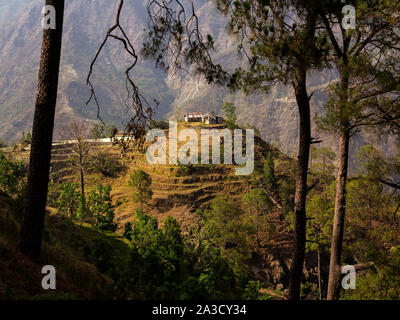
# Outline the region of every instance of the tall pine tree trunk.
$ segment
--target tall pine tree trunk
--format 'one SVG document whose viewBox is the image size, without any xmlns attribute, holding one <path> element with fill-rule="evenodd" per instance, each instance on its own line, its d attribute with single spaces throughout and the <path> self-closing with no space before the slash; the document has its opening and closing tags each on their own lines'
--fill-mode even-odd
<svg viewBox="0 0 400 320">
<path fill-rule="evenodd" d="M 307 181 L 311 141 L 310 97 L 307 91 L 307 71 L 313 58 L 309 54 L 314 51 L 315 43 L 315 34 L 317 18 L 317 12 L 311 2 L 311 6 L 307 9 L 306 26 L 304 34 L 304 42 L 302 45 L 303 56 L 297 58 L 295 78 L 293 82 L 300 120 L 298 154 L 296 169 L 296 184 L 294 204 L 294 218 L 295 244 L 291 262 L 289 284 L 289 300 L 300 300 L 301 296 L 301 281 L 303 273 L 306 239 L 306 198 L 308 190 Z"/>
<path fill-rule="evenodd" d="M 300 296 L 301 280 L 303 272 L 303 268 L 305 252 L 306 236 L 306 207 L 307 185 L 307 179 L 309 160 L 309 156 L 311 141 L 310 105 L 310 99 L 307 92 L 306 81 L 307 74 L 305 69 L 301 69 L 296 71 L 296 79 L 294 85 L 295 93 L 299 111 L 300 121 L 299 146 L 296 173 L 296 184 L 294 212 L 295 218 L 295 245 L 290 268 L 289 295 L 289 300 L 299 300 Z"/>
<path fill-rule="evenodd" d="M 339 298 L 341 274 L 341 264 L 342 246 L 344 230 L 344 225 L 346 205 L 346 186 L 347 176 L 349 144 L 350 137 L 349 130 L 345 129 L 341 133 L 339 139 L 338 169 L 337 174 L 335 204 L 335 208 L 332 239 L 331 246 L 330 264 L 327 299 L 332 300 Z"/>
<path fill-rule="evenodd" d="M 20 250 L 29 256 L 33 259 L 37 260 L 40 255 L 41 243 L 47 197 L 50 164 L 55 111 L 57 95 L 58 81 L 60 61 L 62 38 L 64 7 L 64 0 L 46 0 L 45 4 L 53 6 L 56 11 L 56 29 L 43 30 L 43 36 L 37 89 L 36 96 L 36 101 L 33 126 L 32 131 L 32 138 L 27 188 L 25 201 L 24 216 L 20 238 Z"/>
</svg>

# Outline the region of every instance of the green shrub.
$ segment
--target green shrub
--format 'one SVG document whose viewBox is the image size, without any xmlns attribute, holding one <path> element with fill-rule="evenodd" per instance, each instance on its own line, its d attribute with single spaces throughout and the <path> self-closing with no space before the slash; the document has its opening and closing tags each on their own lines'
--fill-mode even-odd
<svg viewBox="0 0 400 320">
<path fill-rule="evenodd" d="M 61 186 L 61 190 L 56 203 L 59 213 L 66 213 L 70 218 L 75 219 L 77 218 L 76 214 L 80 203 L 81 194 L 78 190 L 79 187 L 77 183 L 62 182 Z"/>
<path fill-rule="evenodd" d="M 21 163 L 9 161 L 0 151 L 0 190 L 11 195 L 15 194 L 21 187 L 22 183 L 22 179 L 25 175 L 24 165 Z"/>
<path fill-rule="evenodd" d="M 133 195 L 134 202 L 140 202 L 140 208 L 143 212 L 143 204 L 152 199 L 153 193 L 151 189 L 152 180 L 149 174 L 142 170 L 135 170 L 131 175 L 128 185 L 136 190 Z"/>
<path fill-rule="evenodd" d="M 86 204 L 86 209 L 89 215 L 93 222 L 93 226 L 101 230 L 112 231 L 114 232 L 117 228 L 117 225 L 114 221 L 114 213 L 113 209 L 114 207 L 112 203 L 110 194 L 111 190 L 111 186 L 104 186 L 100 185 L 95 189 L 90 191 L 87 197 Z"/>
</svg>

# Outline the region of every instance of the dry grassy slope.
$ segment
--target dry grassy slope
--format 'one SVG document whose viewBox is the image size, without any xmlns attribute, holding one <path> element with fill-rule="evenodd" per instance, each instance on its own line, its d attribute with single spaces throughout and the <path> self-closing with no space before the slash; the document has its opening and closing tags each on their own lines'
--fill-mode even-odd
<svg viewBox="0 0 400 320">
<path fill-rule="evenodd" d="M 93 264 L 90 256 L 94 243 L 100 239 L 110 245 L 122 255 L 129 256 L 129 250 L 126 242 L 117 235 L 96 230 L 85 224 L 81 225 L 72 223 L 63 216 L 59 215 L 53 210 L 47 210 L 45 221 L 45 234 L 40 261 L 36 263 L 18 251 L 18 245 L 21 221 L 19 210 L 14 200 L 0 192 L 0 300 L 25 299 L 111 299 L 117 296 L 113 288 L 114 284 L 112 280 L 100 272 Z M 52 264 L 57 270 L 57 291 L 42 290 L 41 283 L 43 276 L 41 272 L 42 266 Z"/>
</svg>

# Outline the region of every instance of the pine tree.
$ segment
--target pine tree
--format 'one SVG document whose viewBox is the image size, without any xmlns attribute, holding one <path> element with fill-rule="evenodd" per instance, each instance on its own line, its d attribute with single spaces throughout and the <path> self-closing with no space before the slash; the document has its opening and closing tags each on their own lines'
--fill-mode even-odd
<svg viewBox="0 0 400 320">
<path fill-rule="evenodd" d="M 134 194 L 134 200 L 138 202 L 140 202 L 140 209 L 142 213 L 143 211 L 143 207 L 144 203 L 152 198 L 153 193 L 150 187 L 152 183 L 152 180 L 149 174 L 142 170 L 135 170 L 130 177 L 129 184 L 129 186 L 133 187 L 136 190 Z"/>
<path fill-rule="evenodd" d="M 339 286 L 341 275 L 341 261 L 346 205 L 346 186 L 348 175 L 348 168 L 350 141 L 351 137 L 362 127 L 387 124 L 400 118 L 399 106 L 397 102 L 397 98 L 400 91 L 400 79 L 398 59 L 392 49 L 400 45 L 400 37 L 393 31 L 400 27 L 399 11 L 400 5 L 397 1 L 375 1 L 355 2 L 357 18 L 356 30 L 347 30 L 341 27 L 342 5 L 339 1 L 330 1 L 323 5 L 319 13 L 330 42 L 332 53 L 329 57 L 339 72 L 339 81 L 332 86 L 330 98 L 326 106 L 326 115 L 322 117 L 317 117 L 318 126 L 337 135 L 339 140 L 339 150 L 337 156 L 337 165 L 334 225 L 332 238 L 330 267 L 328 291 L 328 299 L 337 299 L 339 295 Z"/>
<path fill-rule="evenodd" d="M 56 17 L 56 29 L 44 29 L 43 36 L 37 90 L 36 102 L 34 116 L 31 149 L 28 176 L 27 191 L 25 201 L 24 218 L 21 230 L 20 250 L 36 261 L 40 255 L 42 234 L 44 225 L 44 219 L 47 197 L 49 175 L 55 111 L 57 97 L 58 79 L 60 62 L 64 11 L 64 0 L 46 0 L 45 4 L 55 7 Z"/>
</svg>

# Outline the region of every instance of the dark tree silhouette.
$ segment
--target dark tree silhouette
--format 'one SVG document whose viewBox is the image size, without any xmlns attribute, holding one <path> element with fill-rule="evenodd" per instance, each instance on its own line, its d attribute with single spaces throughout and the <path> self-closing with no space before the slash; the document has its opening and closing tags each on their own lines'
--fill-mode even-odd
<svg viewBox="0 0 400 320">
<path fill-rule="evenodd" d="M 43 34 L 38 82 L 36 96 L 36 101 L 32 133 L 32 138 L 27 188 L 24 212 L 24 216 L 20 238 L 20 250 L 36 261 L 40 255 L 41 243 L 47 197 L 50 164 L 55 111 L 57 96 L 59 69 L 60 63 L 64 8 L 65 0 L 46 0 L 45 4 L 55 7 L 56 13 L 56 29 L 44 29 Z"/>
</svg>

